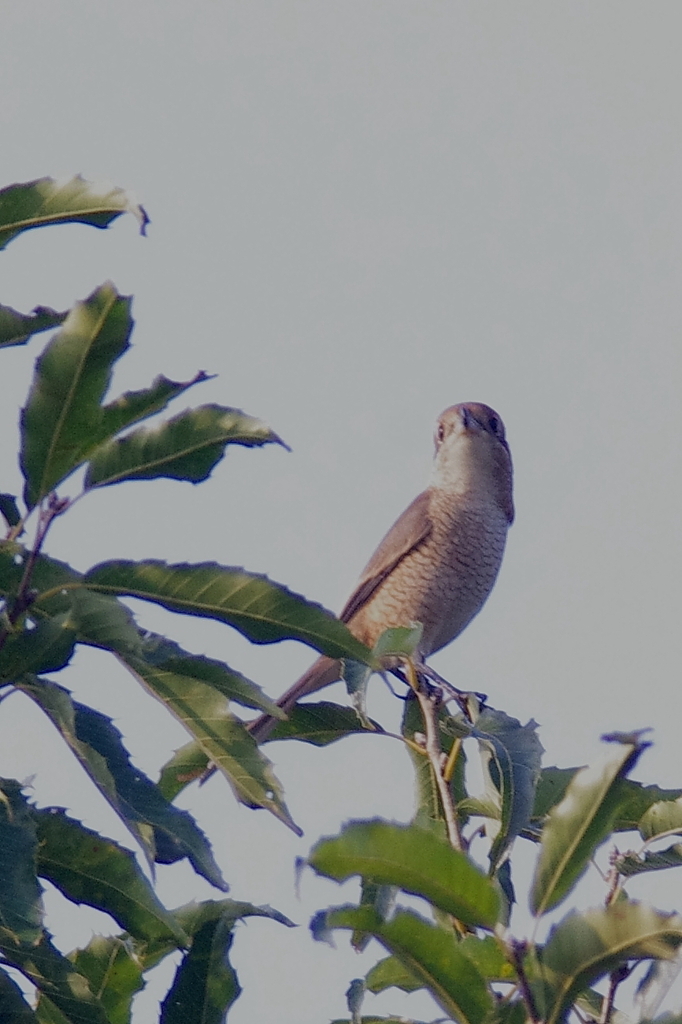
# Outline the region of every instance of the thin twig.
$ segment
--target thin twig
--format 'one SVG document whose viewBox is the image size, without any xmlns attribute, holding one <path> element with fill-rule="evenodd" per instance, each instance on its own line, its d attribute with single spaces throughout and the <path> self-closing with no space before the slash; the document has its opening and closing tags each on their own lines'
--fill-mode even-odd
<svg viewBox="0 0 682 1024">
<path fill-rule="evenodd" d="M 406 663 L 409 681 L 419 702 L 424 720 L 426 738 L 425 747 L 435 778 L 445 818 L 449 841 L 455 850 L 463 853 L 464 845 L 450 787 L 444 776 L 444 756 L 439 737 L 436 707 L 433 696 L 423 692 L 415 665 L 408 659 Z"/>
<path fill-rule="evenodd" d="M 33 571 L 50 527 L 55 518 L 62 514 L 69 505 L 68 499 L 60 499 L 54 494 L 50 496 L 47 509 L 41 509 L 34 544 L 28 555 L 17 593 L 7 614 L 9 625 L 0 630 L 0 651 L 6 642 L 15 624 L 30 605 L 31 601 L 30 592 L 30 585 Z"/>
<path fill-rule="evenodd" d="M 599 1020 L 599 1024 L 609 1024 L 613 1010 L 616 992 L 619 986 L 629 975 L 631 971 L 627 964 L 623 964 L 611 973 L 609 980 L 609 986 L 607 994 L 604 998 L 602 1004 L 602 1008 Z"/>
<path fill-rule="evenodd" d="M 509 947 L 510 959 L 516 971 L 518 979 L 518 986 L 527 1009 L 529 1018 L 534 1024 L 538 1024 L 541 1018 L 538 1012 L 530 985 L 525 970 L 523 963 L 523 958 L 528 947 L 524 941 L 512 940 Z"/>
</svg>

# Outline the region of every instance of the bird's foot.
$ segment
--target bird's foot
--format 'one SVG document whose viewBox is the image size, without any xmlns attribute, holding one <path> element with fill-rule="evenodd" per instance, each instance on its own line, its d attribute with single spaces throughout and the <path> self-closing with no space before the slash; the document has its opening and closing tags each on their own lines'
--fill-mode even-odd
<svg viewBox="0 0 682 1024">
<path fill-rule="evenodd" d="M 429 688 L 427 680 L 436 685 L 430 688 L 439 691 L 442 699 L 443 690 L 449 695 L 442 701 L 446 703 L 450 700 L 455 700 L 465 715 L 470 718 L 469 703 L 470 697 L 475 697 L 480 704 L 484 705 L 487 700 L 487 695 L 479 692 L 462 690 L 456 687 L 425 663 L 420 662 L 414 665 L 419 682 Z M 389 671 L 405 684 L 410 685 L 409 679 L 404 669 L 396 667 Z"/>
</svg>

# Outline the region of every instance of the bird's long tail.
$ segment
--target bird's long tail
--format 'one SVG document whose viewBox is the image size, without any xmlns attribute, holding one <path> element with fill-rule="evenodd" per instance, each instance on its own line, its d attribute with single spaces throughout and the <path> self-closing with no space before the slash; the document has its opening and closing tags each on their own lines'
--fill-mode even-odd
<svg viewBox="0 0 682 1024">
<path fill-rule="evenodd" d="M 288 713 L 301 697 L 317 691 L 341 678 L 341 666 L 340 661 L 321 655 L 299 679 L 277 702 L 278 706 Z M 253 738 L 259 743 L 264 741 L 277 723 L 277 719 L 269 715 L 262 715 L 248 727 Z"/>
</svg>

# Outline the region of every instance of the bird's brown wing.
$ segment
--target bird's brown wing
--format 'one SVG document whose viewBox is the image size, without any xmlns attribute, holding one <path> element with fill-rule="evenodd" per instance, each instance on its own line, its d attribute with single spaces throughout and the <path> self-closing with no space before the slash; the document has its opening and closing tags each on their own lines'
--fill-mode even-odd
<svg viewBox="0 0 682 1024">
<path fill-rule="evenodd" d="M 419 494 L 393 525 L 379 545 L 363 572 L 358 583 L 339 616 L 342 621 L 347 623 L 367 602 L 386 578 L 405 557 L 428 537 L 432 529 L 432 523 L 430 513 L 430 490 Z"/>
</svg>

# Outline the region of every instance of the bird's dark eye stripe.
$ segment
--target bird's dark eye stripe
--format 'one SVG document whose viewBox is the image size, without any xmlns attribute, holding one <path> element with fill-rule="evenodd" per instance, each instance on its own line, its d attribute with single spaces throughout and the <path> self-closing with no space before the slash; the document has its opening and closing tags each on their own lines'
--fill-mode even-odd
<svg viewBox="0 0 682 1024">
<path fill-rule="evenodd" d="M 497 418 L 493 416 L 489 421 L 489 426 L 493 433 L 498 433 L 499 427 L 499 422 Z"/>
</svg>

